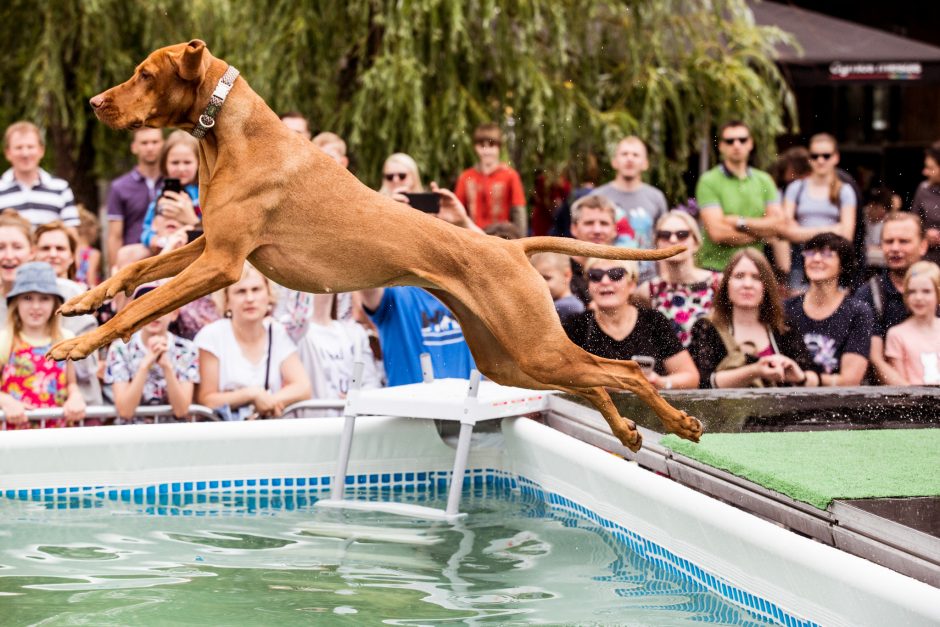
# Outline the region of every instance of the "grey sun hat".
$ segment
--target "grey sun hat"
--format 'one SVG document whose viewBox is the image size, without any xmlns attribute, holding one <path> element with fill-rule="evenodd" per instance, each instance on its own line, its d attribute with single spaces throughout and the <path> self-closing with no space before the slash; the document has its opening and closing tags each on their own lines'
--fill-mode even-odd
<svg viewBox="0 0 940 627">
<path fill-rule="evenodd" d="M 29 262 L 17 267 L 13 288 L 6 296 L 8 305 L 15 297 L 25 293 L 34 292 L 58 297 L 62 302 L 66 300 L 58 287 L 55 272 L 50 264 L 43 262 Z"/>
</svg>

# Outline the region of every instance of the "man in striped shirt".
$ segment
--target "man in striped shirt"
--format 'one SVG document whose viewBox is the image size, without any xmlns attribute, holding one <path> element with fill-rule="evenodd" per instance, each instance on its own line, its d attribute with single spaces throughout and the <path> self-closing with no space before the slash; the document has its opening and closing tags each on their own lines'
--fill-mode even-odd
<svg viewBox="0 0 940 627">
<path fill-rule="evenodd" d="M 60 219 L 68 226 L 79 227 L 79 216 L 71 189 L 65 180 L 55 177 L 39 167 L 45 148 L 39 128 L 30 122 L 21 121 L 8 126 L 4 136 L 4 155 L 13 166 L 0 177 L 0 209 L 13 208 L 34 227 Z"/>
</svg>

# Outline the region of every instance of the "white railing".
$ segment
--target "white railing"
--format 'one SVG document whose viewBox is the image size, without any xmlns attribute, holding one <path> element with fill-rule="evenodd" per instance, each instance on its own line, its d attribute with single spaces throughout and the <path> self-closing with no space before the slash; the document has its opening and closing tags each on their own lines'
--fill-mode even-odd
<svg viewBox="0 0 940 627">
<path fill-rule="evenodd" d="M 281 417 L 288 418 L 306 410 L 343 410 L 346 400 L 338 399 L 319 399 L 298 402 L 286 407 Z M 146 405 L 135 408 L 134 418 L 153 418 L 154 422 L 176 422 L 182 420 L 175 417 L 171 405 Z M 64 418 L 62 408 L 46 408 L 25 411 L 31 427 L 45 428 L 47 421 Z M 111 420 L 119 417 L 115 406 L 87 406 L 84 418 L 73 426 L 85 426 L 85 420 Z M 203 405 L 193 404 L 188 407 L 186 420 L 190 422 L 205 421 L 220 421 L 213 409 Z M 7 419 L 5 414 L 0 410 L 0 430 L 7 430 Z"/>
</svg>

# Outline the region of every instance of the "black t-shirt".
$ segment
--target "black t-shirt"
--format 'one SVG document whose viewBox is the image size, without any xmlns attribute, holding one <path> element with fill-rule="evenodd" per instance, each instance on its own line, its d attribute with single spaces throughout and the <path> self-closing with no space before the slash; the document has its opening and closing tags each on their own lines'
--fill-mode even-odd
<svg viewBox="0 0 940 627">
<path fill-rule="evenodd" d="M 815 320 L 807 316 L 803 308 L 805 296 L 797 296 L 787 300 L 784 305 L 787 324 L 800 333 L 808 350 L 824 374 L 839 373 L 841 356 L 845 353 L 856 353 L 868 359 L 873 331 L 873 315 L 870 307 L 860 300 L 846 297 L 834 313 L 824 320 Z"/>
<path fill-rule="evenodd" d="M 903 296 L 888 276 L 888 272 L 885 270 L 873 277 L 856 291 L 853 298 L 865 303 L 872 311 L 874 316 L 873 335 L 885 337 L 888 329 L 906 320 L 910 315 L 904 303 Z M 878 292 L 881 303 L 881 313 L 875 306 L 875 298 L 873 294 L 873 283 Z"/>
<path fill-rule="evenodd" d="M 655 361 L 654 371 L 661 375 L 667 375 L 663 361 L 684 350 L 684 349 L 667 318 L 659 312 L 646 309 L 639 309 L 636 324 L 630 334 L 619 342 L 602 331 L 596 321 L 593 311 L 588 311 L 573 318 L 563 325 L 566 332 L 572 341 L 592 354 L 611 359 L 628 360 L 638 355 L 653 357 Z"/>
</svg>

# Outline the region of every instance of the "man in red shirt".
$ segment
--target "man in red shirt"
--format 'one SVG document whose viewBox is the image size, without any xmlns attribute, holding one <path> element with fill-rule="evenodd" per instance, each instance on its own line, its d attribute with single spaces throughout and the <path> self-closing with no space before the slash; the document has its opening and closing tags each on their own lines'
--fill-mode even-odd
<svg viewBox="0 0 940 627">
<path fill-rule="evenodd" d="M 479 160 L 475 166 L 467 169 L 460 176 L 456 185 L 455 194 L 468 210 L 474 221 L 479 227 L 484 229 L 492 223 L 510 221 L 515 224 L 523 235 L 528 234 L 528 216 L 525 201 L 525 195 L 519 174 L 511 167 L 499 160 L 502 141 L 501 131 L 497 124 L 489 123 L 478 126 L 474 132 L 474 148 Z"/>
</svg>

